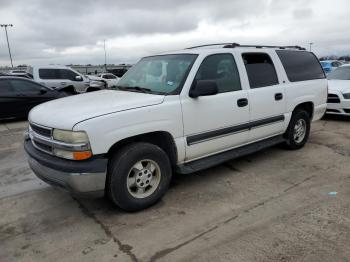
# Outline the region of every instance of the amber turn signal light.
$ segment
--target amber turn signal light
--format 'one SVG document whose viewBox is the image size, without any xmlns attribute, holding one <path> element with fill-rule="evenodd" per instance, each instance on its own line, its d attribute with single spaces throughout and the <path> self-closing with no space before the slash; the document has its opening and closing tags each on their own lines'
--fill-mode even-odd
<svg viewBox="0 0 350 262">
<path fill-rule="evenodd" d="M 90 158 L 92 155 L 91 151 L 81 151 L 77 152 L 73 152 L 73 156 L 74 160 L 84 160 Z"/>
</svg>

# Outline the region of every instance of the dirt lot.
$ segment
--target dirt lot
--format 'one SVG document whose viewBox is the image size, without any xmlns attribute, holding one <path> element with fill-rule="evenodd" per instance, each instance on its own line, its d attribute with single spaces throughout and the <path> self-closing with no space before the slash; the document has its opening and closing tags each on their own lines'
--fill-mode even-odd
<svg viewBox="0 0 350 262">
<path fill-rule="evenodd" d="M 211 261 L 350 261 L 350 119 L 330 118 L 313 124 L 310 141 L 304 149 L 297 151 L 288 151 L 276 147 L 191 175 L 175 175 L 170 189 L 162 201 L 150 209 L 137 213 L 125 213 L 104 199 L 90 200 L 73 198 L 67 193 L 48 186 L 35 177 L 28 167 L 22 147 L 22 134 L 25 123 L 0 124 L 0 261 Z"/>
</svg>

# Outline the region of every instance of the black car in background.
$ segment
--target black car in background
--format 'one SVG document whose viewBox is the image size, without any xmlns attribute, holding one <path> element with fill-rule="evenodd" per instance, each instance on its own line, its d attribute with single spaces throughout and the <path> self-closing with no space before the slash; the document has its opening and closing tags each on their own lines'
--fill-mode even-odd
<svg viewBox="0 0 350 262">
<path fill-rule="evenodd" d="M 52 89 L 39 84 L 29 79 L 18 77 L 4 76 L 0 76 L 0 120 L 6 119 L 17 118 L 26 118 L 30 110 L 35 106 L 44 102 L 59 98 L 66 96 L 66 93 L 55 90 Z"/>
</svg>

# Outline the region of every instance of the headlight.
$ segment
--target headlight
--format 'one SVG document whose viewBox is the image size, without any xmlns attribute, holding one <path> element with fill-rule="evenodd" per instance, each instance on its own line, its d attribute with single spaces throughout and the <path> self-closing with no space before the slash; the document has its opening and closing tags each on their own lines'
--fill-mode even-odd
<svg viewBox="0 0 350 262">
<path fill-rule="evenodd" d="M 53 132 L 53 138 L 56 140 L 61 141 L 67 143 L 75 144 L 84 143 L 88 143 L 89 141 L 87 134 L 85 132 L 81 131 L 76 132 L 72 131 L 62 130 L 58 129 L 54 129 Z"/>
<path fill-rule="evenodd" d="M 63 142 L 62 144 L 56 143 L 58 144 L 54 145 L 53 152 L 56 156 L 67 159 L 74 160 L 84 160 L 92 157 L 92 153 L 90 149 L 89 141 L 88 137 L 86 133 L 82 131 L 70 131 L 66 130 L 54 129 L 53 132 L 53 139 L 57 141 Z"/>
<path fill-rule="evenodd" d="M 347 93 L 343 94 L 344 98 L 346 99 L 350 99 L 350 93 Z"/>
</svg>

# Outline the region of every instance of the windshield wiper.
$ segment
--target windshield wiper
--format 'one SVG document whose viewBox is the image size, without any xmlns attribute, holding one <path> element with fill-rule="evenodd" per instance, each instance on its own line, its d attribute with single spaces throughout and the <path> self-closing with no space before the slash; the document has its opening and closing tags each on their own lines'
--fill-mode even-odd
<svg viewBox="0 0 350 262">
<path fill-rule="evenodd" d="M 151 93 L 154 91 L 148 88 L 145 88 L 137 86 L 117 86 L 116 85 L 117 89 L 122 90 L 134 90 L 139 91 L 145 93 Z"/>
</svg>

